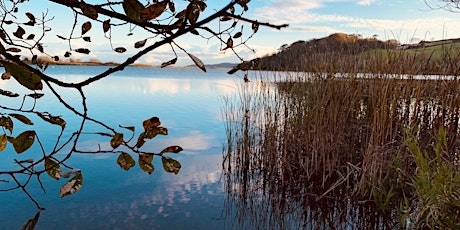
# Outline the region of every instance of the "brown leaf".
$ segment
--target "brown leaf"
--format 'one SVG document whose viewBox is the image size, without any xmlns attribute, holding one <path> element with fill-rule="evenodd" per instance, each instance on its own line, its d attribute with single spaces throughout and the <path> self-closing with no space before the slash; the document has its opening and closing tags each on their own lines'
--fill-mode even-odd
<svg viewBox="0 0 460 230">
<path fill-rule="evenodd" d="M 160 154 L 167 153 L 165 152 L 177 153 L 181 152 L 183 149 L 179 146 L 170 146 L 166 148 L 161 151 Z"/>
<path fill-rule="evenodd" d="M 28 125 L 32 125 L 34 124 L 30 119 L 23 115 L 19 114 L 7 114 L 10 116 L 18 120 L 23 123 Z"/>
<path fill-rule="evenodd" d="M 162 156 L 162 161 L 163 167 L 166 172 L 171 173 L 178 174 L 181 168 L 181 164 L 177 161 L 173 159 L 168 157 Z"/>
<path fill-rule="evenodd" d="M 200 59 L 193 55 L 188 53 L 188 55 L 192 60 L 195 64 L 195 65 L 205 72 L 206 72 L 206 69 L 204 64 Z"/>
<path fill-rule="evenodd" d="M 252 29 L 255 34 L 257 32 L 259 28 L 259 24 L 257 23 L 253 23 L 252 25 Z"/>
<path fill-rule="evenodd" d="M 175 5 L 173 1 L 169 1 L 168 4 L 168 8 L 169 8 L 171 12 L 175 12 Z"/>
<path fill-rule="evenodd" d="M 91 31 L 92 26 L 91 22 L 88 21 L 83 24 L 81 29 L 82 29 L 81 35 L 83 35 L 89 31 L 90 29 Z"/>
<path fill-rule="evenodd" d="M 144 8 L 143 4 L 136 0 L 123 0 L 122 5 L 123 8 L 126 15 L 130 18 L 135 21 L 141 21 L 140 13 L 143 12 Z"/>
<path fill-rule="evenodd" d="M 126 52 L 126 48 L 122 47 L 118 47 L 113 50 L 118 53 L 122 53 Z"/>
<path fill-rule="evenodd" d="M 110 145 L 113 146 L 111 147 L 115 149 L 123 143 L 123 134 L 121 133 L 115 133 L 115 134 L 112 139 L 111 138 Z"/>
<path fill-rule="evenodd" d="M 242 32 L 238 32 L 232 37 L 236 39 L 237 38 L 241 37 L 242 36 Z"/>
<path fill-rule="evenodd" d="M 11 134 L 13 130 L 14 124 L 10 117 L 4 116 L 3 115 L 0 119 L 0 126 L 4 127 L 11 132 L 9 133 Z"/>
<path fill-rule="evenodd" d="M 151 130 L 159 126 L 161 123 L 158 117 L 153 117 L 144 121 L 143 122 L 143 126 L 145 131 Z"/>
<path fill-rule="evenodd" d="M 125 126 L 119 125 L 119 127 L 124 128 L 133 132 L 135 131 L 135 127 L 133 126 Z"/>
<path fill-rule="evenodd" d="M 146 154 L 144 153 L 139 155 L 139 160 L 138 160 L 140 168 L 144 171 L 148 173 L 148 174 L 152 174 L 154 171 L 154 167 L 152 163 L 153 159 L 153 154 Z"/>
<path fill-rule="evenodd" d="M 227 47 L 224 49 L 231 48 L 233 47 L 233 41 L 231 37 L 229 38 L 228 39 L 226 43 Z"/>
<path fill-rule="evenodd" d="M 96 7 L 93 6 L 85 3 L 86 2 L 82 2 L 84 1 L 80 2 L 80 7 L 82 11 L 83 14 L 88 17 L 94 20 L 96 20 L 98 16 L 98 13 Z"/>
<path fill-rule="evenodd" d="M 25 34 L 25 31 L 22 27 L 18 26 L 17 30 L 14 32 L 13 33 L 14 36 L 18 38 L 22 39 L 24 34 Z"/>
<path fill-rule="evenodd" d="M 9 97 L 18 97 L 19 95 L 19 94 L 9 91 L 7 91 L 0 89 L 0 95 L 1 95 Z M 2 79 L 4 75 L 3 73 L 2 77 Z"/>
<path fill-rule="evenodd" d="M 175 58 L 167 62 L 163 62 L 161 65 L 161 68 L 163 68 L 167 66 L 175 64 L 177 60 L 177 58 Z"/>
<path fill-rule="evenodd" d="M 37 113 L 38 116 L 44 120 L 52 124 L 59 125 L 63 129 L 65 128 L 66 124 L 65 120 L 58 116 L 53 116 L 47 113 Z"/>
<path fill-rule="evenodd" d="M 156 18 L 160 16 L 165 10 L 167 6 L 167 1 L 163 1 L 151 5 L 143 9 L 140 16 L 142 20 L 148 21 Z"/>
<path fill-rule="evenodd" d="M 20 49 L 15 47 L 12 47 L 5 50 L 8 52 L 10 52 L 17 53 L 22 51 Z"/>
<path fill-rule="evenodd" d="M 80 172 L 72 178 L 65 184 L 60 188 L 60 197 L 62 198 L 68 195 L 71 195 L 81 189 L 83 181 L 83 177 L 81 173 L 82 172 Z"/>
<path fill-rule="evenodd" d="M 108 32 L 111 26 L 110 25 L 110 19 L 108 19 L 104 21 L 103 24 L 103 29 L 104 33 Z"/>
<path fill-rule="evenodd" d="M 48 175 L 52 178 L 59 180 L 61 177 L 62 172 L 59 164 L 53 160 L 49 158 L 45 158 L 45 163 L 44 161 L 45 167 L 45 169 Z"/>
<path fill-rule="evenodd" d="M 4 150 L 6 148 L 7 144 L 7 136 L 6 134 L 2 134 L 1 136 L 0 134 L 0 152 Z"/>
<path fill-rule="evenodd" d="M 145 39 L 140 41 L 139 41 L 134 44 L 135 49 L 136 48 L 140 48 L 143 47 L 146 43 L 147 39 Z"/>
<path fill-rule="evenodd" d="M 128 153 L 124 152 L 122 152 L 117 159 L 117 163 L 121 168 L 125 170 L 129 170 L 131 168 L 135 165 L 135 162 L 133 158 Z"/>
<path fill-rule="evenodd" d="M 26 96 L 36 99 L 38 99 L 44 96 L 44 94 L 40 93 L 35 93 L 31 94 L 29 94 Z"/>
<path fill-rule="evenodd" d="M 31 130 L 29 131 L 25 131 L 17 136 L 16 138 L 10 137 L 8 137 L 8 141 L 13 144 L 13 146 L 15 150 L 18 154 L 22 153 L 28 149 L 33 145 L 35 138 L 36 134 L 35 131 Z"/>
<path fill-rule="evenodd" d="M 74 51 L 79 53 L 88 54 L 90 53 L 90 50 L 85 48 L 77 48 L 79 49 L 75 49 Z"/>
<path fill-rule="evenodd" d="M 26 13 L 25 13 L 27 17 L 28 17 L 31 22 L 35 23 L 36 20 L 33 14 L 29 12 L 28 12 Z"/>
<path fill-rule="evenodd" d="M 10 62 L 0 61 L 1 64 L 5 67 L 6 71 L 10 73 L 20 84 L 27 88 L 31 90 L 41 90 L 43 89 L 43 85 L 41 81 L 41 77 L 27 69 L 26 67 L 18 65 L 18 64 Z"/>
</svg>

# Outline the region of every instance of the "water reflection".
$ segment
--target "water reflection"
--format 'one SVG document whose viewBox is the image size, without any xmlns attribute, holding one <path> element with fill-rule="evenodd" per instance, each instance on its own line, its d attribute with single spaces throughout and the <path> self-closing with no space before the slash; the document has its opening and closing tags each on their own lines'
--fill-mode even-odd
<svg viewBox="0 0 460 230">
<path fill-rule="evenodd" d="M 222 77 L 226 71 L 216 71 L 214 76 L 197 78 L 193 69 L 179 74 L 172 72 L 171 78 L 153 76 L 150 69 L 130 69 L 126 76 L 116 76 L 112 79 L 105 79 L 84 89 L 90 118 L 104 122 L 107 127 L 117 127 L 128 139 L 131 131 L 118 127 L 133 125 L 136 131 L 143 132 L 142 121 L 151 116 L 161 117 L 161 125 L 168 128 L 168 136 L 158 136 L 139 147 L 139 153 L 150 152 L 158 153 L 167 146 L 181 146 L 185 150 L 177 155 L 171 153 L 167 154 L 182 164 L 180 172 L 176 175 L 165 172 L 161 156 L 154 156 L 152 160 L 153 172 L 151 176 L 141 168 L 136 154 L 132 154 L 132 149 L 121 146 L 117 150 L 126 151 L 133 156 L 136 165 L 127 172 L 119 168 L 119 152 L 105 151 L 111 149 L 110 137 L 96 134 L 101 130 L 101 123 L 86 122 L 77 146 L 81 153 L 73 154 L 67 160 L 67 154 L 72 151 L 73 146 L 66 146 L 53 152 L 56 161 L 66 159 L 65 164 L 79 169 L 84 175 L 84 184 L 74 195 L 59 198 L 59 189 L 66 181 L 57 181 L 46 175 L 40 177 L 41 182 L 34 180 L 28 187 L 28 191 L 39 204 L 47 209 L 42 211 L 36 229 L 147 229 L 180 228 L 189 227 L 199 229 L 219 228 L 222 224 L 221 218 L 223 187 L 219 181 L 221 168 L 221 145 L 224 135 L 217 97 L 227 90 L 232 90 L 233 79 Z M 0 229 L 16 229 L 28 219 L 34 217 L 36 211 L 27 196 L 18 190 L 1 194 Z M 46 103 L 39 102 L 37 109 L 61 116 L 67 121 L 61 140 L 71 137 L 83 122 L 68 111 L 55 99 L 48 97 Z M 57 77 L 70 81 L 82 79 L 103 67 L 76 67 L 51 67 Z M 34 120 L 37 133 L 47 152 L 55 146 L 56 139 L 59 134 L 59 127 L 50 127 Z M 10 145 L 1 155 L 1 162 L 17 168 L 14 159 L 22 160 L 39 156 L 40 151 L 16 155 Z M 64 90 L 58 92 L 77 109 L 81 108 L 81 99 L 74 96 L 75 92 Z M 12 81 L 1 85 L 12 90 L 18 90 Z M 138 141 L 138 132 L 134 138 L 126 145 L 136 145 Z M 35 143 L 30 150 L 41 150 Z M 82 75 L 66 75 L 66 71 Z M 45 96 L 49 96 L 49 90 L 44 89 Z M 42 189 L 39 183 L 42 183 L 46 193 Z M 42 170 L 46 168 L 40 163 Z M 57 128 L 58 132 L 50 131 Z"/>
</svg>

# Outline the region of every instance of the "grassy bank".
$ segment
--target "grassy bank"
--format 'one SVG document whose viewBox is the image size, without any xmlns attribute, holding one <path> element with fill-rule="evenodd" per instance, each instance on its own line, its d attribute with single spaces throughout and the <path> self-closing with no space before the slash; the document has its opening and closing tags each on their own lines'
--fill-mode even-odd
<svg viewBox="0 0 460 230">
<path fill-rule="evenodd" d="M 401 79 L 392 74 L 375 74 L 365 77 L 350 73 L 341 76 L 322 71 L 316 74 L 298 73 L 271 73 L 270 79 L 276 74 L 289 74 L 288 78 L 273 82 L 262 76 L 248 84 L 241 84 L 238 96 L 224 98 L 224 110 L 228 140 L 224 163 L 231 200 L 244 210 L 250 208 L 250 204 L 257 204 L 258 225 L 269 223 L 270 228 L 281 229 L 292 223 L 295 217 L 299 226 L 341 228 L 345 227 L 400 228 L 410 227 L 458 228 L 460 219 L 460 173 L 457 156 L 459 150 L 460 80 L 444 79 Z"/>
</svg>

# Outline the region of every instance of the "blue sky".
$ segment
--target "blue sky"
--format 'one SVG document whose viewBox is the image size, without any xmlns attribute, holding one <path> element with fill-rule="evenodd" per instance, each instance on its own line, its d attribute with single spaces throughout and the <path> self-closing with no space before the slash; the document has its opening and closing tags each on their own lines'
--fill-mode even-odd
<svg viewBox="0 0 460 230">
<path fill-rule="evenodd" d="M 246 59 L 258 57 L 275 52 L 282 44 L 290 44 L 299 40 L 307 40 L 324 37 L 337 32 L 352 34 L 359 34 L 363 37 L 370 37 L 377 35 L 380 40 L 396 39 L 403 43 L 417 42 L 421 40 L 436 40 L 449 38 L 460 37 L 460 31 L 457 26 L 460 21 L 460 13 L 448 12 L 444 10 L 430 8 L 424 0 L 277 0 L 252 0 L 249 4 L 249 11 L 245 13 L 245 17 L 277 24 L 289 23 L 289 27 L 280 31 L 274 29 L 261 27 L 259 32 L 246 44 L 256 51 L 255 53 L 247 49 L 238 49 L 239 54 Z M 112 51 L 108 42 L 102 35 L 102 26 L 94 23 L 93 28 L 87 35 L 92 36 L 92 43 L 87 43 L 81 40 L 72 42 L 74 48 L 86 46 L 92 51 L 90 55 L 73 55 L 73 57 L 85 59 L 94 58 L 103 61 L 114 61 L 121 62 L 131 55 L 138 51 L 131 46 L 137 41 L 143 39 L 142 34 L 134 32 L 134 36 L 126 36 L 129 31 L 128 27 L 123 27 L 112 33 L 114 47 L 122 46 L 128 49 L 127 53 L 119 54 Z M 57 34 L 65 36 L 69 34 L 73 20 L 73 13 L 67 8 L 43 1 L 32 0 L 31 6 L 21 10 L 28 11 L 33 10 L 36 16 L 48 9 L 48 17 L 56 17 L 49 24 L 54 29 L 46 35 L 46 50 L 63 55 L 68 47 L 67 43 L 57 38 Z M 240 61 L 230 52 L 219 52 L 220 45 L 217 39 L 203 39 L 192 34 L 177 41 L 192 54 L 202 59 L 205 64 L 212 64 L 224 62 L 236 62 Z M 141 58 L 138 62 L 158 65 L 174 57 L 169 47 L 160 47 L 159 49 Z M 223 6 L 226 1 L 222 0 L 207 0 L 208 9 L 217 9 Z M 179 56 L 178 65 L 186 65 L 194 63 L 186 55 L 177 49 Z M 441 4 L 440 0 L 426 0 L 434 8 Z M 176 1 L 176 8 L 180 9 L 186 1 Z M 250 31 L 250 24 L 245 24 L 245 32 Z M 150 39 L 146 45 L 153 44 L 156 39 Z M 80 19 L 78 30 L 86 19 Z M 217 29 L 217 22 L 213 22 L 210 26 Z M 88 4 L 95 2 L 87 0 Z M 96 2 L 105 2 L 101 0 Z"/>
</svg>

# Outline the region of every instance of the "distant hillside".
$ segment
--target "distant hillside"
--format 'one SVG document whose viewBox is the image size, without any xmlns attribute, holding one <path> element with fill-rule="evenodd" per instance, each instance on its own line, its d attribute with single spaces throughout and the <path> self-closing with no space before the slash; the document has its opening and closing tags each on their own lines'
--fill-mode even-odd
<svg viewBox="0 0 460 230">
<path fill-rule="evenodd" d="M 208 64 L 207 63 L 206 68 L 232 68 L 236 66 L 238 64 L 232 63 L 221 63 L 217 64 Z"/>
<path fill-rule="evenodd" d="M 457 59 L 449 59 L 450 63 L 445 62 L 447 52 L 456 51 L 451 47 L 460 47 L 460 39 L 449 39 L 437 41 L 422 41 L 417 44 L 401 44 L 396 40 L 381 41 L 376 38 L 362 38 L 358 35 L 352 34 L 335 33 L 327 37 L 305 41 L 300 40 L 289 45 L 285 45 L 281 46 L 277 53 L 258 58 L 239 65 L 239 68 L 243 70 L 249 69 L 272 70 L 288 70 L 318 72 L 331 71 L 350 72 L 354 71 L 359 72 L 374 72 L 393 71 L 397 70 L 406 73 L 434 73 L 450 71 L 457 71 L 453 66 L 460 66 Z M 455 54 L 451 53 L 450 56 L 459 56 L 460 50 Z"/>
<path fill-rule="evenodd" d="M 335 33 L 327 37 L 306 41 L 300 40 L 289 45 L 283 45 L 277 53 L 260 58 L 261 68 L 264 69 L 277 69 L 281 68 L 296 69 L 303 69 L 316 58 L 328 56 L 330 57 L 335 56 L 355 55 L 368 50 L 379 49 L 396 48 L 398 44 L 396 40 L 382 41 L 375 38 L 361 38 L 360 36 L 352 34 Z"/>
</svg>

